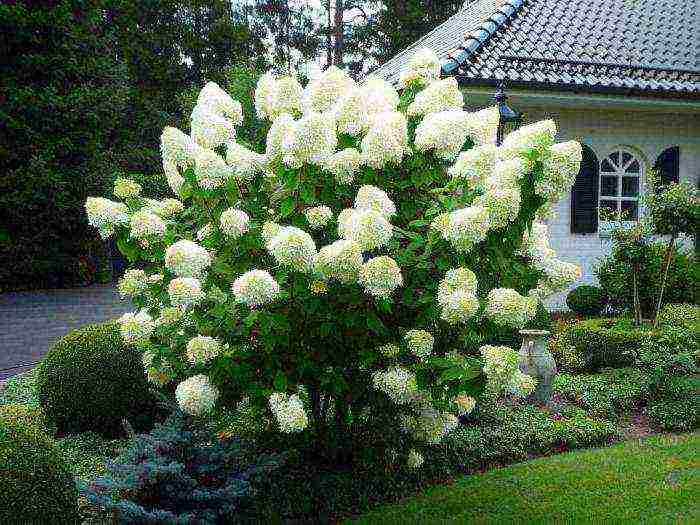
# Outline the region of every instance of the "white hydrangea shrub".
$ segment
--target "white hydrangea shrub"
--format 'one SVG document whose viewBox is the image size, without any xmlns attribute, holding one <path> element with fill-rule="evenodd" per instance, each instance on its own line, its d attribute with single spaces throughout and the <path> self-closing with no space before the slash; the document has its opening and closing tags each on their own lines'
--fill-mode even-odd
<svg viewBox="0 0 700 525">
<path fill-rule="evenodd" d="M 332 420 L 348 432 L 353 418 L 385 425 L 387 431 L 405 432 L 407 448 L 402 454 L 411 469 L 422 465 L 421 447 L 438 443 L 483 399 L 472 387 L 483 373 L 489 389 L 501 395 L 524 395 L 535 387 L 532 379 L 518 372 L 515 349 L 463 346 L 479 330 L 517 330 L 528 323 L 542 299 L 580 278 L 580 268 L 559 259 L 549 245 L 546 225 L 534 220 L 570 189 L 580 160 L 580 144 L 555 142 L 556 126 L 551 120 L 522 127 L 496 146 L 497 108 L 464 112 L 464 98 L 454 79 L 440 80 L 441 62 L 433 51 L 422 50 L 411 60 L 400 95 L 386 80 L 371 76 L 359 84 L 339 68 L 329 68 L 304 86 L 291 76 L 268 73 L 259 80 L 254 93 L 255 112 L 267 123 L 265 144 L 252 145 L 237 141 L 237 129 L 243 120 L 241 105 L 216 84 L 206 84 L 192 113 L 189 133 L 166 127 L 161 137 L 162 167 L 175 198 L 149 199 L 138 184 L 122 177 L 114 187 L 114 200 L 90 196 L 85 205 L 89 223 L 105 238 L 114 236 L 121 250 L 138 266 L 125 274 L 118 291 L 137 306 L 118 321 L 123 339 L 144 349 L 144 372 L 154 385 L 173 386 L 181 410 L 203 418 L 219 404 L 246 402 L 270 414 L 268 430 L 313 435 Z M 427 384 L 420 370 L 431 370 Z"/>
</svg>

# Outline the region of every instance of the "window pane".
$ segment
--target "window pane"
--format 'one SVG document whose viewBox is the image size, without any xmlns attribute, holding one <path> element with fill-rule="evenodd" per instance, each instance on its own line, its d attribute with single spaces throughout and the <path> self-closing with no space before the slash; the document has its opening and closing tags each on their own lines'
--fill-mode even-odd
<svg viewBox="0 0 700 525">
<path fill-rule="evenodd" d="M 640 171 L 640 166 L 638 161 L 634 160 L 626 169 L 626 173 L 639 173 Z"/>
<path fill-rule="evenodd" d="M 628 163 L 632 158 L 632 156 L 631 154 L 627 152 L 623 152 L 622 155 L 622 165 L 624 165 Z"/>
<path fill-rule="evenodd" d="M 639 193 L 639 177 L 622 177 L 622 197 L 637 197 Z"/>
<path fill-rule="evenodd" d="M 606 172 L 610 172 L 614 173 L 615 172 L 615 168 L 608 159 L 604 159 L 601 165 L 601 171 Z"/>
<path fill-rule="evenodd" d="M 624 220 L 638 220 L 638 203 L 635 201 L 622 201 L 621 206 L 622 216 Z"/>
<path fill-rule="evenodd" d="M 603 176 L 601 179 L 601 196 L 617 196 L 618 194 L 617 184 L 618 178 L 617 176 Z"/>
<path fill-rule="evenodd" d="M 618 201 L 610 200 L 600 200 L 599 213 L 601 220 L 615 220 L 616 216 L 618 212 Z"/>
</svg>

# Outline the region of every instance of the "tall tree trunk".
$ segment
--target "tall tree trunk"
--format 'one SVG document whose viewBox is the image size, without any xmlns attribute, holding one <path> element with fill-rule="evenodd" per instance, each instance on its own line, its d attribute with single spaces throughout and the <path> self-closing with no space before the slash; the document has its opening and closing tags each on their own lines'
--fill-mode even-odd
<svg viewBox="0 0 700 525">
<path fill-rule="evenodd" d="M 654 329 L 658 328 L 660 310 L 661 310 L 664 293 L 671 259 L 675 243 L 676 236 L 672 235 L 667 247 L 664 259 L 663 268 L 663 275 L 654 318 Z"/>
<path fill-rule="evenodd" d="M 345 9 L 343 0 L 335 0 L 334 25 L 334 33 L 335 37 L 334 48 L 334 64 L 341 68 L 344 62 L 343 58 L 344 50 L 344 11 Z"/>
<path fill-rule="evenodd" d="M 635 326 L 640 326 L 642 322 L 642 315 L 638 289 L 637 276 L 639 269 L 639 265 L 635 264 L 633 267 L 633 299 L 634 321 Z"/>
<path fill-rule="evenodd" d="M 333 64 L 333 54 L 332 27 L 332 0 L 327 0 L 327 16 L 326 39 L 326 60 L 327 62 L 326 66 L 329 67 Z"/>
</svg>

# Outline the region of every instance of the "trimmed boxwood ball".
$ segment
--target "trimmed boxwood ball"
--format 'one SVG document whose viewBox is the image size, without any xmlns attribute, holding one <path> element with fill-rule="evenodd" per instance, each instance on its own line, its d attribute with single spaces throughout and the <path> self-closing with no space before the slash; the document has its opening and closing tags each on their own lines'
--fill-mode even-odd
<svg viewBox="0 0 700 525">
<path fill-rule="evenodd" d="M 78 493 L 71 471 L 57 449 L 52 439 L 34 426 L 0 417 L 0 523 L 49 523 L 72 524 L 79 523 L 78 510 Z"/>
<path fill-rule="evenodd" d="M 602 312 L 606 303 L 606 296 L 604 291 L 599 287 L 588 285 L 583 285 L 575 288 L 568 293 L 566 300 L 566 304 L 570 310 L 582 316 L 591 317 L 599 316 Z"/>
<path fill-rule="evenodd" d="M 56 424 L 59 432 L 79 432 L 91 430 L 108 437 L 118 435 L 123 432 L 122 420 L 126 419 L 137 431 L 151 428 L 156 409 L 156 403 L 144 373 L 141 352 L 126 345 L 120 337 L 116 323 L 109 322 L 103 324 L 89 325 L 71 332 L 55 344 L 47 354 L 39 367 L 37 382 L 39 399 L 46 412 L 47 418 Z"/>
</svg>

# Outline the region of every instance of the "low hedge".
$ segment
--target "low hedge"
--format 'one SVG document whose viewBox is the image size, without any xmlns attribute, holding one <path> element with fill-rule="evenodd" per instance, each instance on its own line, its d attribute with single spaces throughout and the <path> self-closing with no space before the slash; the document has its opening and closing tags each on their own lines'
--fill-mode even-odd
<svg viewBox="0 0 700 525">
<path fill-rule="evenodd" d="M 47 354 L 39 367 L 37 381 L 39 399 L 46 412 L 47 418 L 57 426 L 59 432 L 73 432 L 94 431 L 108 437 L 122 434 L 122 420 L 126 419 L 137 431 L 151 428 L 156 411 L 156 403 L 144 373 L 141 352 L 124 344 L 115 323 L 109 322 L 103 324 L 89 325 L 71 332 L 55 344 Z"/>
<path fill-rule="evenodd" d="M 648 406 L 646 412 L 650 425 L 665 431 L 682 432 L 693 430 L 700 427 L 700 396 L 697 393 L 689 398 L 679 400 L 669 399 L 660 401 Z"/>
<path fill-rule="evenodd" d="M 41 406 L 25 404 L 8 404 L 4 405 L 0 405 L 0 419 L 8 422 L 21 424 L 34 427 L 40 430 L 46 430 L 48 426 L 45 413 Z"/>
<path fill-rule="evenodd" d="M 10 418 L 0 417 L 0 523 L 50 523 L 71 524 L 79 522 L 78 509 L 78 494 L 71 471 L 57 449 L 52 439 L 35 427 Z"/>
<path fill-rule="evenodd" d="M 659 314 L 659 326 L 681 327 L 696 332 L 700 332 L 700 306 L 689 304 L 669 304 L 664 306 Z"/>
<path fill-rule="evenodd" d="M 569 309 L 577 314 L 589 317 L 600 316 L 605 307 L 606 301 L 606 296 L 604 291 L 599 287 L 588 285 L 582 285 L 575 288 L 569 292 L 566 299 L 566 303 Z"/>
</svg>

